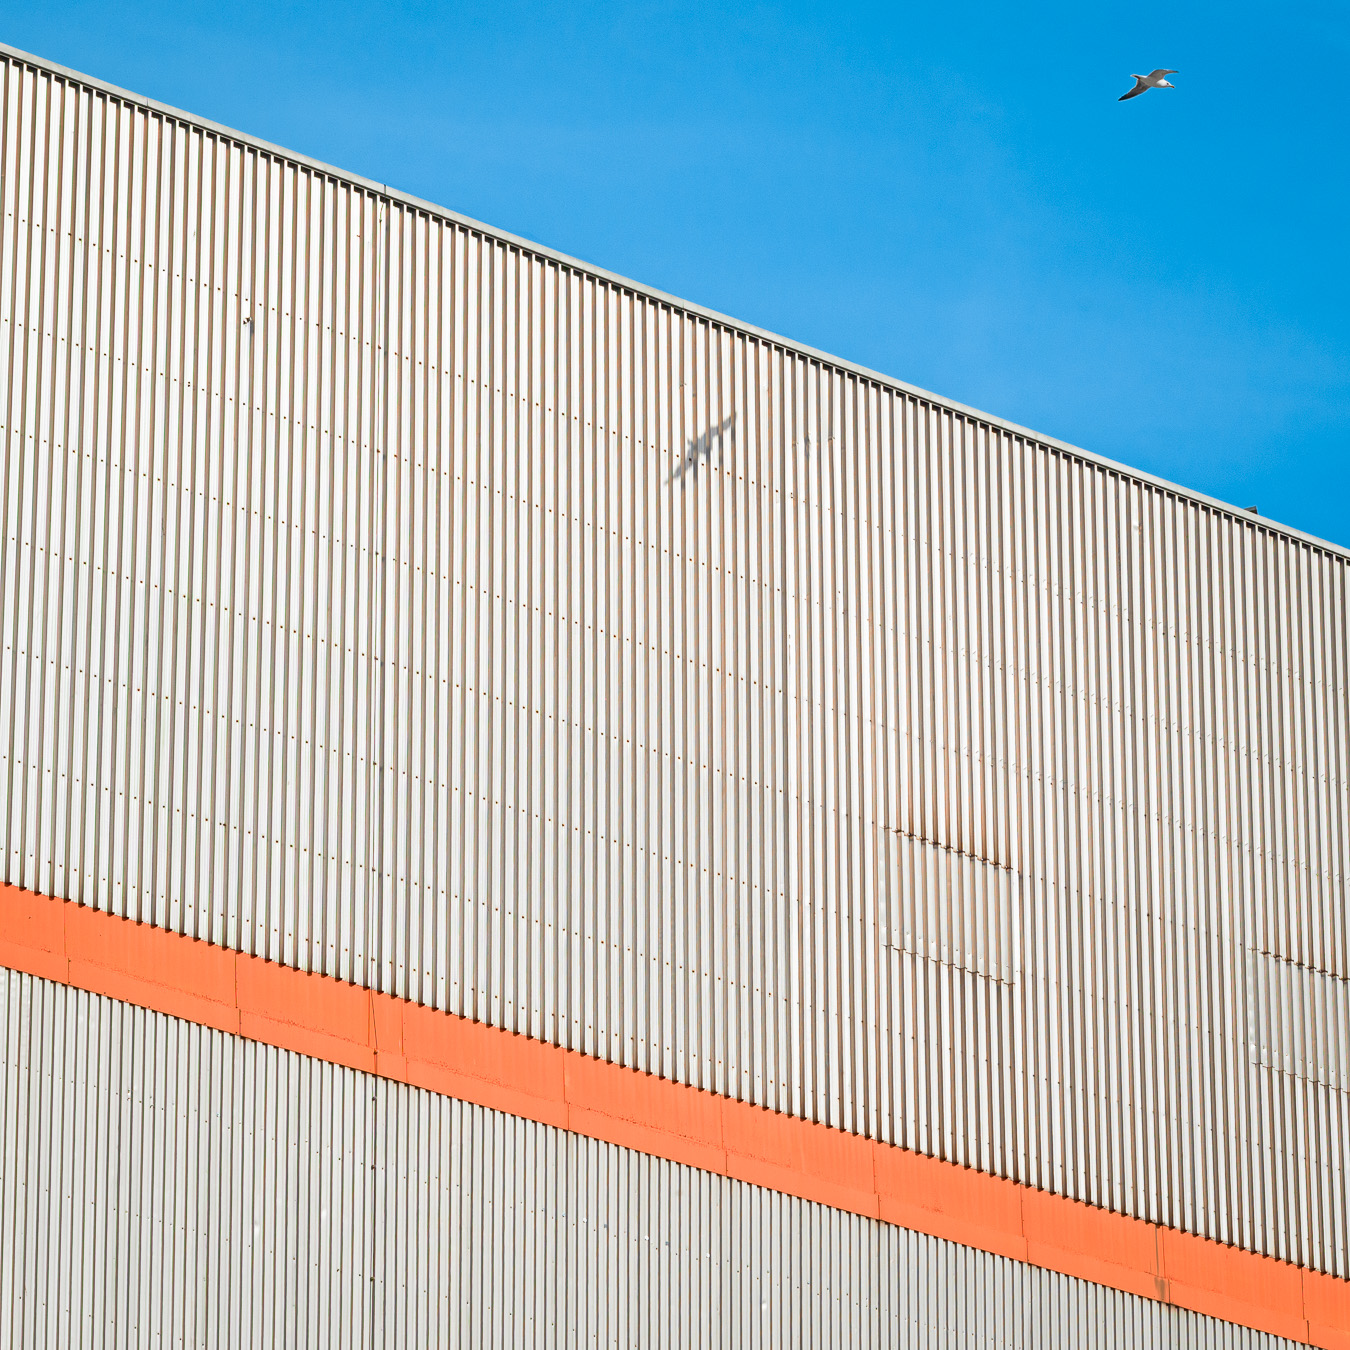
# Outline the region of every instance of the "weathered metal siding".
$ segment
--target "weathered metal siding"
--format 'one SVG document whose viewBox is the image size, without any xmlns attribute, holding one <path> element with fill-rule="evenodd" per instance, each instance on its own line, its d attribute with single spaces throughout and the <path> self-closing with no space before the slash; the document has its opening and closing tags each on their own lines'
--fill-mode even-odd
<svg viewBox="0 0 1350 1350">
<path fill-rule="evenodd" d="M 0 1346 L 148 1345 L 555 1346 L 964 1346 L 1275 1347 L 1293 1343 L 449 1099 L 8 971 L 0 971 L 0 1221 L 7 1236 L 0 1259 Z"/>
<path fill-rule="evenodd" d="M 0 346 L 4 536 L 0 560 L 0 851 L 6 880 L 409 997 L 627 1064 L 1338 1274 L 1350 1276 L 1350 936 L 1350 662 L 1346 555 L 639 290 L 377 189 L 10 58 L 1 64 Z"/>
</svg>

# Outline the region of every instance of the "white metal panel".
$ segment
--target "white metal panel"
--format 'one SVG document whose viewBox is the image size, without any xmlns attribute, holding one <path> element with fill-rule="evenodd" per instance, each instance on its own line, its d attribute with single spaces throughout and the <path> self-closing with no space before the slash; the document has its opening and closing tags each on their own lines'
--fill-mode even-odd
<svg viewBox="0 0 1350 1350">
<path fill-rule="evenodd" d="M 882 844 L 889 865 L 888 888 L 892 903 L 890 941 L 898 950 L 1010 985 L 1020 977 L 1022 948 L 1021 877 L 1008 867 L 896 831 L 885 831 Z"/>
<path fill-rule="evenodd" d="M 364 1346 L 1013 1346 L 1174 1347 L 1274 1350 L 1291 1342 L 213 1031 L 3 969 L 0 973 L 0 1346 Z"/>
<path fill-rule="evenodd" d="M 5 880 L 425 1002 L 613 1060 L 1342 1275 L 1350 1275 L 1350 1092 L 1252 1062 L 1245 952 L 1266 953 L 1337 980 L 1350 975 L 1350 638 L 1345 554 L 619 283 L 423 207 L 9 56 L 0 62 L 0 502 L 0 852 Z M 973 949 L 955 964 L 893 949 L 896 872 L 881 840 L 898 836 L 1019 882 L 1009 934 L 973 873 L 962 923 L 1000 941 L 997 980 Z"/>
<path fill-rule="evenodd" d="M 1248 1002 L 1250 1050 L 1256 1063 L 1343 1091 L 1350 1091 L 1350 981 L 1299 965 L 1269 954 L 1248 952 L 1247 956 L 1249 985 Z"/>
</svg>

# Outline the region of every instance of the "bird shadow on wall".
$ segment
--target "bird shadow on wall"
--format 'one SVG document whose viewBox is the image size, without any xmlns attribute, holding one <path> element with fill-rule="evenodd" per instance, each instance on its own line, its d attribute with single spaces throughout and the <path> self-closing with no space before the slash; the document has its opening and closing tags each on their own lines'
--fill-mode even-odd
<svg viewBox="0 0 1350 1350">
<path fill-rule="evenodd" d="M 678 464 L 666 481 L 670 484 L 679 481 L 683 488 L 686 478 L 697 479 L 699 468 L 703 465 L 712 466 L 712 454 L 716 450 L 718 466 L 722 463 L 726 447 L 735 443 L 734 423 L 736 414 L 732 413 L 718 423 L 707 428 L 699 435 L 690 439 Z"/>
</svg>

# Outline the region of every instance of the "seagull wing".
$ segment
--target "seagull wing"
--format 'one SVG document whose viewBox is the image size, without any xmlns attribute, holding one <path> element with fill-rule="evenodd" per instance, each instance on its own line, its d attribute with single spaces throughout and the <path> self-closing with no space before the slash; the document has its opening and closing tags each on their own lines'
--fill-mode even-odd
<svg viewBox="0 0 1350 1350">
<path fill-rule="evenodd" d="M 1167 76 L 1174 73 L 1179 73 L 1178 71 L 1165 69 L 1154 69 L 1147 78 L 1151 80 Z"/>
<path fill-rule="evenodd" d="M 1150 88 L 1146 80 L 1142 77 L 1136 77 L 1136 85 L 1129 91 L 1120 97 L 1119 101 L 1123 101 L 1135 97 Z"/>
</svg>

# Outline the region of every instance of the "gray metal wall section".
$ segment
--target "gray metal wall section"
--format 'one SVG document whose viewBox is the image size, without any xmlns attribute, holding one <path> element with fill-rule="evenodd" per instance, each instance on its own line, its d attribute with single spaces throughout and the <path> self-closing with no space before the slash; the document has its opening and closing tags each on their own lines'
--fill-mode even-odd
<svg viewBox="0 0 1350 1350">
<path fill-rule="evenodd" d="M 389 991 L 636 1067 L 1350 1277 L 1350 938 L 1350 665 L 1346 555 L 701 315 L 363 185 L 11 58 L 0 63 L 0 413 L 5 449 L 0 468 L 0 875 L 11 882 Z"/>
<path fill-rule="evenodd" d="M 967 1346 L 1272 1347 L 1291 1343 L 1124 1294 L 199 1027 L 17 973 L 0 970 L 0 1330 L 0 1345 L 302 1345 Z"/>
</svg>

